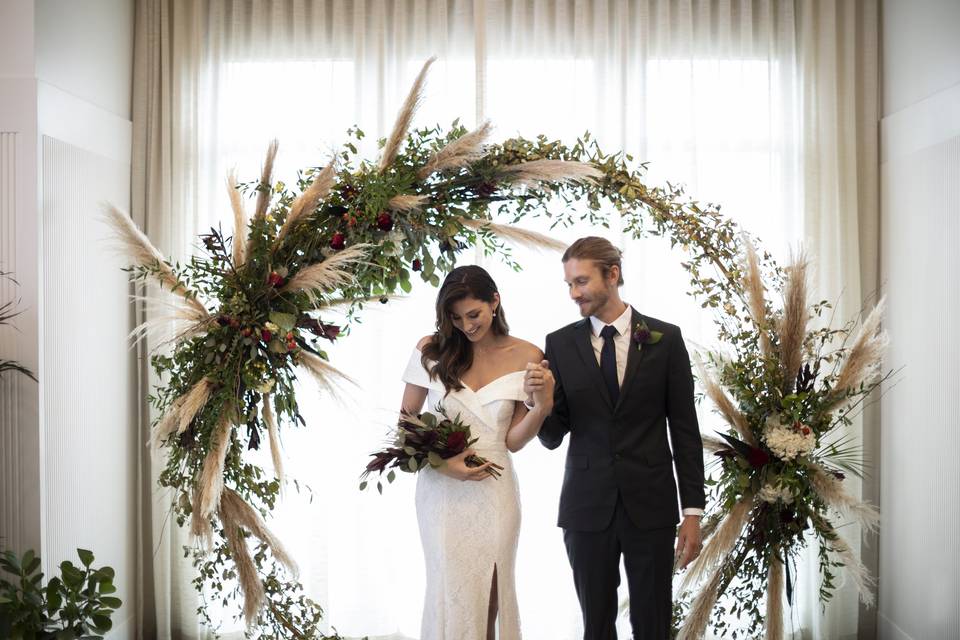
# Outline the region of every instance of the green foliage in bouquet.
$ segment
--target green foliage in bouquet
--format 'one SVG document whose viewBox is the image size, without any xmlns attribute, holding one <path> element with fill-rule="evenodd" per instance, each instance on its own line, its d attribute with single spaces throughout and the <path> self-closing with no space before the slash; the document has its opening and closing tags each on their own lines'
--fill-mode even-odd
<svg viewBox="0 0 960 640">
<path fill-rule="evenodd" d="M 15 640 L 64 640 L 78 638 L 99 638 L 112 628 L 111 616 L 122 604 L 120 599 L 111 595 L 117 591 L 113 584 L 114 570 L 109 566 L 93 568 L 94 555 L 88 550 L 76 549 L 81 562 L 79 567 L 68 561 L 60 563 L 60 576 L 52 578 L 43 586 L 43 573 L 39 571 L 41 560 L 29 549 L 21 558 L 11 551 L 4 551 L 0 556 L 0 566 L 4 573 L 0 575 L 0 637 Z"/>
<path fill-rule="evenodd" d="M 685 255 L 682 265 L 690 276 L 690 294 L 718 315 L 718 336 L 737 356 L 721 363 L 722 384 L 733 387 L 732 409 L 745 417 L 729 434 L 764 452 L 763 428 L 770 416 L 789 418 L 826 435 L 825 401 L 787 386 L 803 363 L 820 372 L 808 347 L 844 335 L 843 331 L 803 334 L 801 359 L 777 363 L 777 314 L 764 302 L 758 311 L 750 282 L 783 292 L 787 276 L 766 253 L 743 261 L 745 234 L 715 206 L 692 202 L 678 186 L 652 187 L 643 182 L 644 165 L 636 166 L 629 154 L 603 152 L 588 132 L 571 145 L 538 136 L 488 144 L 489 124 L 469 131 L 457 122 L 446 132 L 439 127 L 409 130 L 429 61 L 415 83 L 376 162 L 360 159 L 355 142 L 365 137 L 360 128 L 351 129 L 343 151 L 326 165 L 305 169 L 292 187 L 272 179 L 276 145 L 270 147 L 259 181 L 242 184 L 229 179 L 235 231 L 227 237 L 217 228 L 202 236 L 203 252 L 183 264 L 169 263 L 123 213 L 111 208 L 110 220 L 134 263 L 130 270 L 135 281 L 151 282 L 178 296 L 179 334 L 150 360 L 163 382 L 149 398 L 159 417 L 153 426 L 153 442 L 168 453 L 159 484 L 173 493 L 171 508 L 179 525 L 190 525 L 199 592 L 221 594 L 224 604 L 241 600 L 249 634 L 260 638 L 321 637 L 322 609 L 296 583 L 296 565 L 265 525 L 285 482 L 278 430 L 306 426 L 297 404 L 293 381 L 305 370 L 331 395 L 350 380 L 331 365 L 323 346 L 350 333 L 327 319 L 334 308 L 345 310 L 348 322 L 355 320 L 365 304 L 410 291 L 412 277 L 436 285 L 465 249 L 477 246 L 512 263 L 507 243 L 562 249 L 558 242 L 515 225 L 526 218 L 541 216 L 562 227 L 581 221 L 606 227 L 610 213 L 621 215 L 623 228 L 634 237 L 664 236 Z M 717 545 L 725 572 L 761 590 L 770 581 L 761 569 L 801 540 L 799 534 L 765 532 L 749 553 L 729 556 L 730 549 Z M 727 455 L 716 487 L 721 516 L 766 486 L 735 456 Z M 838 389 L 838 382 L 820 373 L 821 391 L 842 405 L 873 388 Z M 778 486 L 807 482 L 811 474 L 774 465 Z M 268 474 L 246 453 L 265 444 L 271 449 L 273 473 Z M 690 618 L 709 610 L 716 598 L 693 603 Z M 825 517 L 820 501 L 795 517 Z M 842 444 L 819 443 L 832 452 L 835 463 L 844 457 Z"/>
</svg>

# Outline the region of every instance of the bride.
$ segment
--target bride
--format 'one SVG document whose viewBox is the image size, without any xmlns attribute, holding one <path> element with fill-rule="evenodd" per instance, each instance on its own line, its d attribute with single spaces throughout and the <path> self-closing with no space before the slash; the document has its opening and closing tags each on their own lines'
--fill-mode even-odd
<svg viewBox="0 0 960 640">
<path fill-rule="evenodd" d="M 420 639 L 425 640 L 493 640 L 496 626 L 500 640 L 513 640 L 521 638 L 514 577 L 514 565 L 520 525 L 520 507 L 518 487 L 510 456 L 536 436 L 553 403 L 553 379 L 546 369 L 544 389 L 534 397 L 535 410 L 528 411 L 524 404 L 523 379 L 528 364 L 539 367 L 544 354 L 535 345 L 510 336 L 496 284 L 485 270 L 477 266 L 462 266 L 451 271 L 442 284 L 436 302 L 437 332 L 420 340 L 402 377 L 406 384 L 401 409 L 416 415 L 428 401 L 427 411 L 441 411 L 468 424 L 476 444 L 437 469 L 427 468 L 417 475 L 416 509 L 426 565 L 426 592 Z M 475 453 L 489 460 L 483 467 L 468 467 L 464 459 Z M 485 469 L 493 462 L 505 467 L 500 478 L 493 478 Z"/>
</svg>

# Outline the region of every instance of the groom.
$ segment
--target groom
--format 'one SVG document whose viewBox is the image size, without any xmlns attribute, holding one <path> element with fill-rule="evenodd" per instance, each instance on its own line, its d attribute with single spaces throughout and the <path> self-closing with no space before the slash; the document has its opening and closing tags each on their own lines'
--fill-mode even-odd
<svg viewBox="0 0 960 640">
<path fill-rule="evenodd" d="M 666 640 L 670 629 L 675 537 L 677 566 L 684 566 L 700 553 L 700 521 L 705 503 L 703 459 L 689 359 L 679 327 L 642 315 L 621 300 L 618 289 L 623 283 L 620 251 L 604 238 L 584 237 L 572 244 L 562 256 L 566 283 L 583 319 L 547 335 L 543 363 L 529 366 L 524 380 L 528 408 L 533 406 L 532 394 L 550 374 L 555 378 L 554 409 L 541 428 L 539 438 L 548 449 L 558 448 L 567 432 L 571 433 L 558 512 L 583 618 L 585 640 L 614 640 L 621 555 L 625 566 L 630 599 L 630 618 L 634 640 Z M 677 487 L 684 517 L 677 532 L 678 512 Z"/>
</svg>

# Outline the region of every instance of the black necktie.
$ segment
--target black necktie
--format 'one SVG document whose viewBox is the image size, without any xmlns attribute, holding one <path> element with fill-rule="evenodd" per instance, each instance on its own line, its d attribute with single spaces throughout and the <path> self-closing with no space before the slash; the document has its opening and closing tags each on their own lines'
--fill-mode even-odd
<svg viewBox="0 0 960 640">
<path fill-rule="evenodd" d="M 614 336 L 619 334 L 613 325 L 607 325 L 602 329 L 600 334 L 603 339 L 603 344 L 601 352 L 600 365 L 603 378 L 608 390 L 613 405 L 616 406 L 619 396 L 620 391 L 619 387 Z"/>
</svg>

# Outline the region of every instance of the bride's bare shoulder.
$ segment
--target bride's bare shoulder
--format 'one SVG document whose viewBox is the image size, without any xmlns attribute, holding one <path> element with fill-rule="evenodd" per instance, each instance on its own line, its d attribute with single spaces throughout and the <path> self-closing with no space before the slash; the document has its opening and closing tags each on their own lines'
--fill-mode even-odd
<svg viewBox="0 0 960 640">
<path fill-rule="evenodd" d="M 536 345 L 528 341 L 518 338 L 512 338 L 513 342 L 511 351 L 515 354 L 517 364 L 519 368 L 523 369 L 528 362 L 535 362 L 539 363 L 542 360 L 544 355 L 541 349 Z"/>
</svg>

